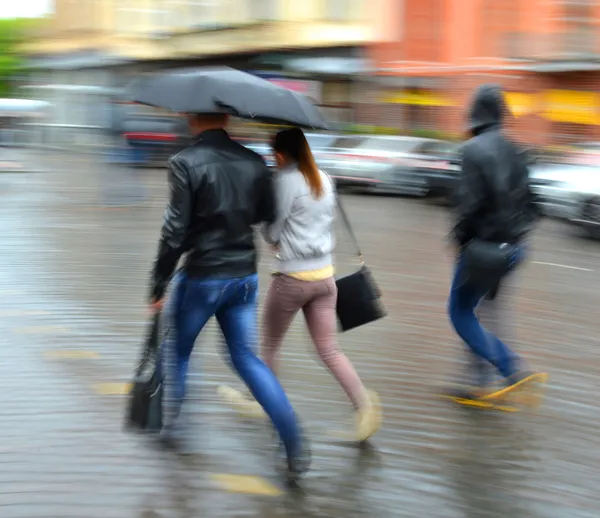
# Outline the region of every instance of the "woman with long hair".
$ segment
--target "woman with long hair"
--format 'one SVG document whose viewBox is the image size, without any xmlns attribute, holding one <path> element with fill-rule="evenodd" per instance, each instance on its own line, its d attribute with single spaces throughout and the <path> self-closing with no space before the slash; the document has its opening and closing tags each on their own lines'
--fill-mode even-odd
<svg viewBox="0 0 600 518">
<path fill-rule="evenodd" d="M 302 130 L 294 128 L 278 132 L 271 143 L 278 169 L 275 178 L 277 213 L 275 221 L 263 228 L 264 239 L 276 249 L 274 270 L 265 305 L 263 320 L 262 358 L 273 371 L 277 372 L 277 357 L 285 335 L 298 311 L 302 310 L 312 339 L 320 358 L 340 384 L 350 399 L 356 411 L 356 440 L 365 441 L 377 431 L 381 424 L 381 412 L 379 398 L 376 393 L 365 388 L 349 359 L 339 350 L 336 337 L 336 308 L 337 294 L 332 256 L 334 241 L 332 229 L 336 206 L 336 194 L 331 179 L 318 168 Z M 255 402 L 244 401 L 243 395 L 222 386 L 220 390 L 224 397 L 247 413 L 252 413 L 247 404 L 256 406 Z"/>
</svg>

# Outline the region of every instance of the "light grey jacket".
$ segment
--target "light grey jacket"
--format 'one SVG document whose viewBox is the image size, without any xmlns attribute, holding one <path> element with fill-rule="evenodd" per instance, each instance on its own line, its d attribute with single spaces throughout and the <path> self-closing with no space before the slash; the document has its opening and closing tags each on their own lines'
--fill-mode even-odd
<svg viewBox="0 0 600 518">
<path fill-rule="evenodd" d="M 274 268 L 276 272 L 287 273 L 314 270 L 324 268 L 332 264 L 332 253 L 335 245 L 332 227 L 335 215 L 336 197 L 332 181 L 324 172 L 320 171 L 324 192 L 321 198 L 315 200 L 303 175 L 295 165 L 284 168 L 275 173 L 275 187 L 277 207 L 275 222 L 263 226 L 262 233 L 267 242 L 279 247 Z"/>
</svg>

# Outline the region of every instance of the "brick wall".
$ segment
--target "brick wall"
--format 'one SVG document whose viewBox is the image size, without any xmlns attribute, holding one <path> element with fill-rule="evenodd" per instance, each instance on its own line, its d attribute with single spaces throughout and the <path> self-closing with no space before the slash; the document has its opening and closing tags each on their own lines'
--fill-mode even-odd
<svg viewBox="0 0 600 518">
<path fill-rule="evenodd" d="M 534 93 L 550 89 L 559 89 L 600 92 L 600 73 L 589 72 L 583 73 L 554 74 L 522 73 L 490 75 L 478 74 L 462 74 L 449 78 L 440 94 L 450 97 L 456 101 L 456 106 L 435 108 L 423 108 L 411 111 L 407 105 L 383 104 L 378 101 L 387 90 L 374 84 L 369 85 L 361 102 L 356 107 L 356 119 L 359 124 L 370 124 L 407 130 L 411 129 L 411 113 L 413 120 L 416 112 L 422 117 L 421 127 L 458 135 L 463 133 L 466 127 L 466 116 L 468 104 L 475 89 L 481 84 L 491 82 L 499 84 L 507 91 L 526 93 Z M 578 141 L 586 141 L 600 140 L 600 126 L 551 122 L 537 113 L 514 117 L 507 121 L 507 131 L 517 140 L 527 145 L 563 145 Z"/>
</svg>

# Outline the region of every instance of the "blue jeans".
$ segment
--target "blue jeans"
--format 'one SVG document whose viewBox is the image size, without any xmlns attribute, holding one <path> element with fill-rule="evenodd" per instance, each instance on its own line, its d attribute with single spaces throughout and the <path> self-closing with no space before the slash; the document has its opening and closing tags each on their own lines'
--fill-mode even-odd
<svg viewBox="0 0 600 518">
<path fill-rule="evenodd" d="M 464 259 L 460 256 L 457 262 L 449 299 L 448 308 L 450 320 L 456 331 L 474 355 L 494 365 L 504 378 L 513 375 L 518 369 L 518 363 L 519 357 L 503 342 L 497 337 L 482 327 L 475 313 L 476 308 L 487 293 L 483 292 L 477 292 L 473 288 L 462 285 L 462 273 L 464 266 Z M 524 254 L 523 250 L 519 250 L 513 264 L 513 269 L 521 262 Z"/>
<path fill-rule="evenodd" d="M 190 358 L 197 337 L 209 319 L 214 315 L 219 323 L 227 345 L 232 365 L 272 421 L 282 440 L 288 456 L 295 456 L 300 445 L 299 428 L 294 410 L 276 376 L 255 354 L 254 347 L 257 340 L 257 310 L 258 278 L 256 274 L 241 278 L 227 279 L 194 279 L 181 272 L 176 275 L 166 317 L 171 319 L 172 327 L 168 330 L 165 346 L 167 357 L 165 384 L 166 390 L 165 426 L 171 426 L 178 414 L 186 392 L 186 380 Z"/>
</svg>

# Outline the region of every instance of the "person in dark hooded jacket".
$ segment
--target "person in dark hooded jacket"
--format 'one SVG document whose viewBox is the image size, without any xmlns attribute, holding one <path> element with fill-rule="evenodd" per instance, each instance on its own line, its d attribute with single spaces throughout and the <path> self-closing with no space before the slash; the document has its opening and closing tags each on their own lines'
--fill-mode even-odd
<svg viewBox="0 0 600 518">
<path fill-rule="evenodd" d="M 473 240 L 513 245 L 512 270 L 525 259 L 525 239 L 533 228 L 536 220 L 536 211 L 533 196 L 529 187 L 529 174 L 527 165 L 518 147 L 505 136 L 502 130 L 503 119 L 508 113 L 502 90 L 497 85 L 482 85 L 476 92 L 469 113 L 471 139 L 464 146 L 462 152 L 462 168 L 455 195 L 456 220 L 451 235 L 458 250 L 456 268 L 449 300 L 449 317 L 457 333 L 473 354 L 485 363 L 493 365 L 505 381 L 502 391 L 507 387 L 520 385 L 525 383 L 545 381 L 546 375 L 528 370 L 522 359 L 503 342 L 481 326 L 475 312 L 484 297 L 490 297 L 489 290 L 464 283 L 464 248 Z M 479 386 L 457 389 L 459 393 L 450 395 L 462 399 L 475 400 L 493 398 L 498 391 Z"/>
</svg>

